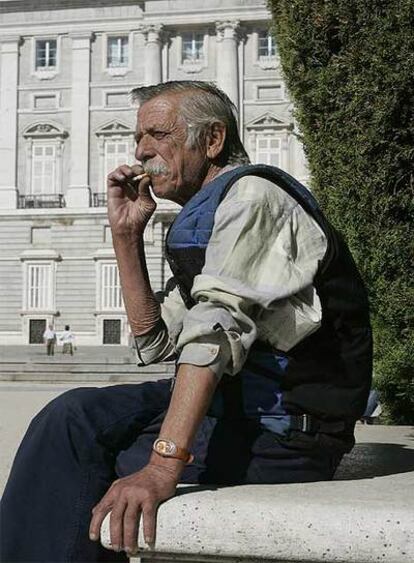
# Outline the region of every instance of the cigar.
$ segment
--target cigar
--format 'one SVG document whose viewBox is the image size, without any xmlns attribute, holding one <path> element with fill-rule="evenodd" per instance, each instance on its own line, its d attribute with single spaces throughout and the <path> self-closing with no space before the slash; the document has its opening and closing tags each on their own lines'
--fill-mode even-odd
<svg viewBox="0 0 414 563">
<path fill-rule="evenodd" d="M 134 182 L 139 181 L 146 177 L 149 177 L 149 174 L 145 173 L 142 173 L 132 178 L 131 181 Z"/>
</svg>

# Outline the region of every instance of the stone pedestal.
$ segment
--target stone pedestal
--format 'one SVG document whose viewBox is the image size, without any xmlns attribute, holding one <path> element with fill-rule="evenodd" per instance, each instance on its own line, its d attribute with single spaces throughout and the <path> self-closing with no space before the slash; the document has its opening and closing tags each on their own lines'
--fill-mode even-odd
<svg viewBox="0 0 414 563">
<path fill-rule="evenodd" d="M 70 183 L 65 197 L 66 207 L 89 207 L 90 195 L 88 168 L 89 154 L 89 98 L 90 62 L 90 49 L 91 33 L 71 34 L 72 44 L 72 94 L 71 131 L 70 135 L 71 143 L 71 168 Z"/>
<path fill-rule="evenodd" d="M 238 109 L 239 103 L 239 83 L 238 60 L 238 44 L 237 33 L 239 21 L 224 21 L 222 22 L 216 22 L 217 41 L 218 45 L 217 52 L 217 85 L 226 93 Z"/>
<path fill-rule="evenodd" d="M 7 209 L 16 209 L 17 205 L 17 134 L 18 70 L 19 50 L 20 36 L 5 36 L 0 39 L 0 55 L 1 59 L 0 64 L 0 119 L 0 208 Z"/>
</svg>

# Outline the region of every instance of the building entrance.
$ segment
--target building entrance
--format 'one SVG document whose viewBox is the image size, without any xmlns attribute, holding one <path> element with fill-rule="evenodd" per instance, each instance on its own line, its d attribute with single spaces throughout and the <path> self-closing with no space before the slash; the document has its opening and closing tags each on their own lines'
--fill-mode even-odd
<svg viewBox="0 0 414 563">
<path fill-rule="evenodd" d="M 117 319 L 103 319 L 103 344 L 121 344 L 121 320 Z"/>
<path fill-rule="evenodd" d="M 29 344 L 43 344 L 43 334 L 46 328 L 46 319 L 29 319 Z"/>
</svg>

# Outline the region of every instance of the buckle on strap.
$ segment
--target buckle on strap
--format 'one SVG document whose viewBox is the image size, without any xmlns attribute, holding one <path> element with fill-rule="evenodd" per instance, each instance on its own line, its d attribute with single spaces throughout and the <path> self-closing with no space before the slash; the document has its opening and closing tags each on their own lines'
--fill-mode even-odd
<svg viewBox="0 0 414 563">
<path fill-rule="evenodd" d="M 301 414 L 303 415 L 291 416 L 291 428 L 297 430 L 307 433 L 317 433 L 317 432 L 329 434 L 334 434 L 342 432 L 346 429 L 346 424 L 344 420 L 334 421 L 323 421 L 309 414 Z"/>
<path fill-rule="evenodd" d="M 309 414 L 304 414 L 300 416 L 300 428 L 302 432 L 311 432 L 312 428 L 312 418 Z"/>
</svg>

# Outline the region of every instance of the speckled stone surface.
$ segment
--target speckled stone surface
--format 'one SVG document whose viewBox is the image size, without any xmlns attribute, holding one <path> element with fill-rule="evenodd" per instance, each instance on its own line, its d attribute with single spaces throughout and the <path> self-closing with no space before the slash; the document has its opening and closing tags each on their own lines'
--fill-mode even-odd
<svg viewBox="0 0 414 563">
<path fill-rule="evenodd" d="M 253 561 L 260 560 L 300 562 L 357 563 L 414 563 L 414 427 L 358 426 L 357 431 L 357 447 L 344 461 L 334 481 L 320 483 L 262 486 L 242 486 L 217 489 L 192 487 L 181 487 L 177 496 L 164 504 L 159 508 L 156 545 L 154 553 L 143 548 L 139 555 L 143 560 L 182 561 L 215 561 L 223 559 Z M 108 527 L 106 521 L 102 529 L 102 543 L 108 545 Z M 138 563 L 140 557 L 135 557 L 130 563 Z M 138 542 L 144 547 L 141 533 Z"/>
</svg>

